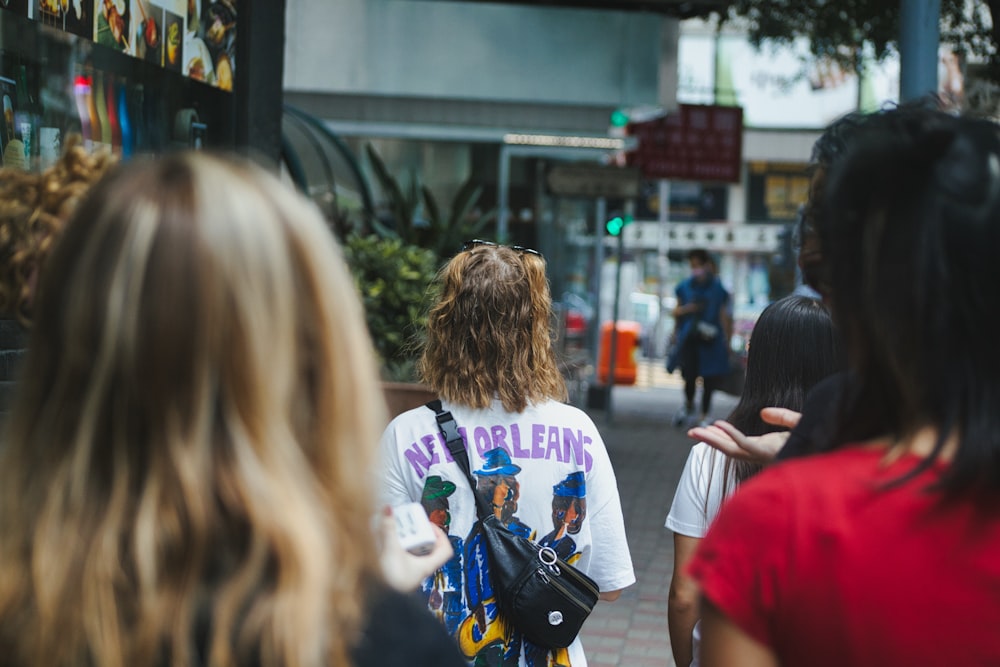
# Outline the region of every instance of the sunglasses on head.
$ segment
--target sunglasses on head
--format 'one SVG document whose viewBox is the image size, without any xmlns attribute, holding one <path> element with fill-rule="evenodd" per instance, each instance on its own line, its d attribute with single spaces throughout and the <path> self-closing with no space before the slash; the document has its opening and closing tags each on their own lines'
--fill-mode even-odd
<svg viewBox="0 0 1000 667">
<path fill-rule="evenodd" d="M 513 245 L 505 246 L 491 241 L 478 239 L 464 241 L 461 250 L 463 252 L 479 246 L 506 247 L 516 252 L 529 254 L 541 257 L 542 255 L 539 251 L 519 245 Z"/>
</svg>

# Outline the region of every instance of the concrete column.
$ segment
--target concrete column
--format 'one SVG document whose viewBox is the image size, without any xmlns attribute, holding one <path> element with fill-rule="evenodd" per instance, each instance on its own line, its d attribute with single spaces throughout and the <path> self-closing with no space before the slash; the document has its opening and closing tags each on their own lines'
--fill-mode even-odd
<svg viewBox="0 0 1000 667">
<path fill-rule="evenodd" d="M 273 2 L 257 3 L 252 7 L 246 2 L 240 11 L 240 27 L 236 37 L 239 66 L 235 71 L 235 125 L 236 143 L 242 151 L 262 162 L 266 166 L 276 170 L 280 161 L 284 48 L 285 44 L 285 0 L 274 0 Z"/>
<path fill-rule="evenodd" d="M 662 21 L 658 75 L 658 105 L 670 112 L 677 110 L 678 65 L 679 21 L 674 18 L 665 17 Z"/>
</svg>

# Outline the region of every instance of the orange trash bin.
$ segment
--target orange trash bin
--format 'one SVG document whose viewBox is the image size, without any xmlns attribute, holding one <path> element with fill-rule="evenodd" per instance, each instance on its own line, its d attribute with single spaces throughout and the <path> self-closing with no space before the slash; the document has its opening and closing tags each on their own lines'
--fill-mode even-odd
<svg viewBox="0 0 1000 667">
<path fill-rule="evenodd" d="M 636 383 L 637 375 L 636 353 L 640 343 L 641 327 L 640 323 L 632 321 L 618 320 L 616 330 L 617 340 L 615 354 L 614 384 L 621 385 L 632 385 Z M 601 324 L 598 366 L 598 382 L 602 384 L 608 384 L 610 351 L 611 345 L 612 322 L 608 321 Z"/>
</svg>

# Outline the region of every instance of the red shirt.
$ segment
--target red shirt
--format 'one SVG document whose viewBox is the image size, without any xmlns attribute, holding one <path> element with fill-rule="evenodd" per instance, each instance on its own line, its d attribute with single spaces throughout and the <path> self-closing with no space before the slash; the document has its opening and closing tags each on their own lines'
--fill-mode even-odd
<svg viewBox="0 0 1000 667">
<path fill-rule="evenodd" d="M 854 447 L 779 464 L 746 483 L 723 507 L 688 569 L 701 586 L 704 595 L 736 625 L 774 651 L 782 665 L 839 666 L 1000 665 L 1000 510 L 964 502 L 942 505 L 939 494 L 926 491 L 944 468 L 940 463 L 899 487 L 884 488 L 884 484 L 909 471 L 920 460 L 909 454 L 889 466 L 882 463 L 884 451 Z"/>
</svg>

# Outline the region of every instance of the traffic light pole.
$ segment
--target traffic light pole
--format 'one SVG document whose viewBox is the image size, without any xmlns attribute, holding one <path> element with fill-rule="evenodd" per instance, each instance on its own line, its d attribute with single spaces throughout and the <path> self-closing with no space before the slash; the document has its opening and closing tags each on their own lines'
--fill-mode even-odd
<svg viewBox="0 0 1000 667">
<path fill-rule="evenodd" d="M 617 232 L 617 250 L 615 282 L 612 319 L 611 338 L 609 348 L 609 356 L 607 386 L 605 398 L 605 405 L 607 420 L 609 424 L 613 423 L 614 417 L 612 390 L 615 384 L 615 371 L 618 346 L 618 333 L 617 328 L 620 309 L 621 280 L 624 251 L 624 242 L 625 228 L 634 220 L 634 200 L 630 199 L 625 201 L 625 208 L 620 227 Z"/>
<path fill-rule="evenodd" d="M 617 236 L 617 251 L 615 285 L 612 318 L 612 326 L 610 334 L 609 356 L 605 410 L 608 424 L 614 423 L 613 411 L 612 390 L 615 383 L 615 371 L 618 341 L 617 326 L 619 317 L 622 264 L 624 243 L 624 229 Z"/>
<path fill-rule="evenodd" d="M 604 260 L 604 240 L 607 210 L 606 199 L 602 197 L 596 199 L 596 216 L 594 233 L 593 262 L 593 269 L 591 278 L 592 292 L 595 296 L 595 306 L 592 317 L 592 325 L 588 327 L 588 338 L 594 361 L 594 367 L 592 379 L 594 385 L 600 385 L 599 363 L 601 343 L 600 336 L 600 296 L 602 292 L 602 267 Z"/>
</svg>

